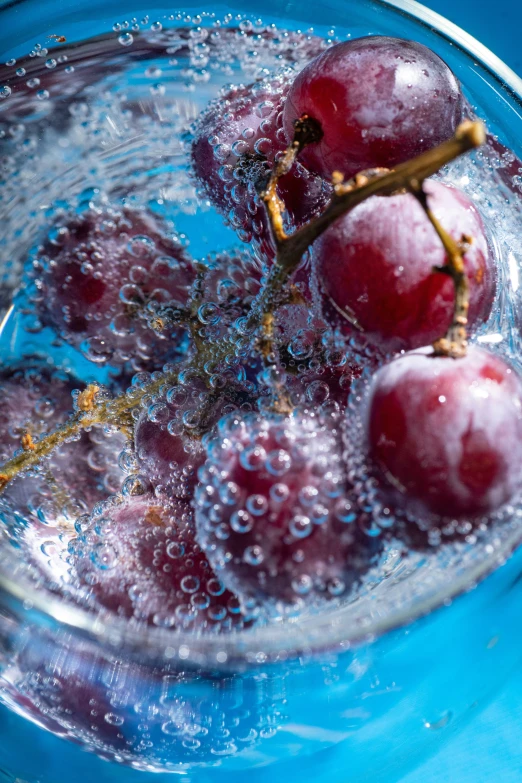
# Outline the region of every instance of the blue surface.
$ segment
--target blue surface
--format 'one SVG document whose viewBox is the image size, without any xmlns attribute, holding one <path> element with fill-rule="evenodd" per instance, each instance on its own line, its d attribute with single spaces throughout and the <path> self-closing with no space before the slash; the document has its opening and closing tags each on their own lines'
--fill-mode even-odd
<svg viewBox="0 0 522 783">
<path fill-rule="evenodd" d="M 511 679 L 487 710 L 482 713 L 459 735 L 426 763 L 404 778 L 400 783 L 490 783 L 493 779 L 503 783 L 520 783 L 522 776 L 522 671 Z M 522 49 L 519 36 L 522 29 L 522 3 L 518 0 L 496 0 L 494 7 L 490 0 L 429 0 L 424 4 L 456 23 L 487 46 L 520 75 L 522 75 Z"/>
<path fill-rule="evenodd" d="M 490 49 L 520 75 L 522 75 L 522 49 L 520 37 L 522 30 L 522 4 L 521 0 L 460 0 L 424 0 L 423 4 L 444 16 L 467 31 Z"/>
</svg>

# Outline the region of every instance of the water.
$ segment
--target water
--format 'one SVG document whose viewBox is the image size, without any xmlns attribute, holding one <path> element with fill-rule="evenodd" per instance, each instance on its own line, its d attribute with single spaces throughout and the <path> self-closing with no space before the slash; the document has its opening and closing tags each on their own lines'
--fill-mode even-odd
<svg viewBox="0 0 522 783">
<path fill-rule="evenodd" d="M 517 561 L 496 573 L 490 593 L 470 593 L 444 622 L 436 615 L 410 631 L 399 631 L 374 645 L 308 659 L 305 647 L 317 644 L 322 630 L 294 625 L 279 635 L 261 637 L 256 653 L 248 640 L 250 671 L 219 672 L 241 640 L 215 641 L 212 660 L 202 664 L 197 654 L 201 639 L 170 643 L 161 636 L 161 662 L 151 666 L 147 656 L 117 654 L 118 636 L 106 644 L 87 642 L 64 629 L 31 633 L 5 622 L 6 649 L 2 663 L 2 700 L 16 713 L 95 753 L 86 762 L 76 749 L 45 738 L 32 727 L 6 715 L 5 723 L 37 744 L 48 765 L 37 770 L 6 746 L 2 749 L 12 772 L 43 783 L 60 780 L 57 761 L 99 780 L 131 779 L 139 770 L 181 774 L 192 781 L 240 780 L 246 769 L 259 781 L 272 764 L 278 781 L 292 773 L 295 756 L 314 758 L 300 776 L 306 781 L 322 767 L 336 775 L 346 768 L 384 780 L 385 767 L 403 769 L 408 763 L 383 738 L 392 736 L 395 721 L 420 754 L 435 735 L 464 720 L 479 686 L 481 666 L 507 668 L 517 660 L 516 644 L 498 647 L 495 640 L 514 633 Z M 157 16 L 141 14 L 114 22 L 113 30 L 75 47 L 43 40 L 0 70 L 0 159 L 4 309 L 8 311 L 25 262 L 56 217 L 91 206 L 116 209 L 146 207 L 169 223 L 179 243 L 197 259 L 238 245 L 237 237 L 196 189 L 186 159 L 192 124 L 206 104 L 229 82 L 247 83 L 287 64 L 298 68 L 307 58 L 298 23 L 275 27 L 251 17 L 209 13 Z M 522 532 L 517 498 L 489 527 L 427 554 L 405 553 L 397 540 L 390 539 L 355 593 L 339 602 L 329 618 L 336 642 L 347 632 L 363 639 L 367 631 L 426 606 L 447 587 L 480 574 L 487 564 L 502 561 Z M 486 221 L 500 271 L 497 300 L 491 317 L 477 340 L 520 364 L 519 273 L 521 251 L 519 206 L 513 196 L 521 180 L 516 157 L 492 140 L 485 150 L 449 166 L 441 178 L 464 189 L 478 205 Z M 25 355 L 49 356 L 62 369 L 89 383 L 116 384 L 115 372 L 87 361 L 82 352 L 60 342 L 52 331 L 35 323 L 24 287 L 3 322 L 0 347 L 3 362 L 10 363 Z M 67 562 L 53 532 L 40 548 L 38 586 L 52 593 L 68 584 Z M 12 506 L 2 508 L 13 541 L 30 545 L 37 523 L 47 524 L 42 506 L 24 498 L 23 520 L 13 519 Z M 332 42 L 370 32 L 375 28 L 356 23 L 351 28 L 318 26 L 308 33 Z M 105 472 L 107 443 L 94 432 L 94 447 L 86 456 L 98 477 Z M 481 614 L 480 627 L 464 634 L 466 611 Z M 461 665 L 448 672 L 442 635 Z M 272 667 L 263 665 L 281 648 L 291 660 Z M 16 564 L 18 579 L 34 578 L 34 565 Z M 110 491 L 118 490 L 132 465 L 113 478 Z M 423 714 L 417 714 L 413 696 L 424 689 Z M 495 616 L 498 596 L 506 600 L 503 618 Z M 60 518 L 66 527 L 74 515 L 64 505 Z M 0 558 L 13 569 L 11 547 Z M 473 671 L 459 690 L 463 667 Z M 100 765 L 99 758 L 120 762 L 116 765 Z M 419 671 L 405 671 L 413 659 Z M 92 492 L 103 492 L 97 478 Z M 356 393 L 364 395 L 364 376 Z M 59 531 L 61 544 L 71 533 Z M 291 659 L 296 646 L 302 658 Z"/>
</svg>

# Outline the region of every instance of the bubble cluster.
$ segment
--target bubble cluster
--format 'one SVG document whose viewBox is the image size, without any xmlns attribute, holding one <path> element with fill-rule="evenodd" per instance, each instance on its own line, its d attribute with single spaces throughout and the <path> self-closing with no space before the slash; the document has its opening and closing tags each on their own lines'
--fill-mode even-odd
<svg viewBox="0 0 522 783">
<path fill-rule="evenodd" d="M 340 419 L 332 415 L 326 420 L 311 411 L 297 409 L 290 415 L 230 415 L 220 422 L 217 436 L 209 443 L 207 460 L 198 472 L 200 481 L 195 494 L 198 539 L 223 581 L 247 602 L 257 601 L 265 612 L 285 613 L 312 603 L 347 594 L 368 562 L 368 554 L 357 526 L 357 513 L 352 505 L 342 458 Z"/>
<path fill-rule="evenodd" d="M 77 217 L 66 216 L 52 227 L 46 240 L 39 248 L 29 273 L 31 287 L 30 301 L 40 322 L 53 327 L 68 342 L 81 350 L 88 359 L 99 364 L 110 363 L 119 367 L 128 361 L 135 370 L 145 369 L 151 362 L 159 365 L 183 352 L 183 328 L 179 327 L 166 334 L 149 328 L 147 320 L 161 305 L 184 304 L 196 271 L 176 235 L 168 234 L 162 224 L 149 213 L 127 209 L 91 210 Z"/>
<path fill-rule="evenodd" d="M 91 509 L 95 504 L 121 488 L 125 475 L 118 465 L 118 457 L 126 441 L 122 435 L 96 427 L 58 449 L 32 470 L 16 478 L 4 491 L 0 497 L 0 517 L 17 546 L 22 546 L 26 557 L 38 570 L 46 583 L 58 584 L 62 579 L 69 581 L 68 568 L 64 555 L 77 515 Z M 78 382 L 63 373 L 35 360 L 28 361 L 4 371 L 0 374 L 0 459 L 4 461 L 23 448 L 31 449 L 38 440 L 64 422 L 73 411 L 73 392 Z"/>
<path fill-rule="evenodd" d="M 159 671 L 134 662 L 102 661 L 89 647 L 47 639 L 28 641 L 17 657 L 18 687 L 34 718 L 52 726 L 55 731 L 70 733 L 73 720 L 75 738 L 88 748 L 110 758 L 116 756 L 119 761 L 130 762 L 136 768 L 176 771 L 190 763 L 211 765 L 266 742 L 276 736 L 285 719 L 285 686 L 283 678 L 261 677 L 255 674 L 221 675 L 172 664 Z"/>
<path fill-rule="evenodd" d="M 285 150 L 287 143 L 283 128 L 283 107 L 286 93 L 295 75 L 294 71 L 285 71 L 281 75 L 257 82 L 252 85 L 227 88 L 198 119 L 194 127 L 191 154 L 194 173 L 207 196 L 225 217 L 243 241 L 252 243 L 263 259 L 272 259 L 275 254 L 264 208 L 259 195 L 279 154 Z M 278 192 L 285 204 L 285 212 L 289 226 L 297 226 L 306 222 L 324 207 L 331 191 L 326 182 L 308 172 L 300 163 L 296 163 L 288 174 L 281 178 L 278 184 Z"/>
<path fill-rule="evenodd" d="M 204 553 L 195 541 L 193 529 L 193 513 L 189 503 L 181 501 L 167 503 L 148 494 L 138 495 L 131 490 L 117 501 L 100 504 L 90 516 L 81 517 L 76 520 L 77 537 L 70 542 L 71 561 L 78 579 L 87 589 L 85 600 L 96 608 L 104 607 L 119 615 L 164 628 L 181 628 L 210 632 L 244 628 L 249 619 L 241 612 L 238 601 L 213 572 Z"/>
<path fill-rule="evenodd" d="M 244 369 L 232 369 L 227 374 L 210 373 L 209 382 L 193 373 L 182 371 L 180 382 L 168 388 L 164 394 L 153 401 L 141 414 L 135 426 L 135 449 L 139 468 L 154 486 L 156 494 L 180 498 L 192 498 L 197 478 L 197 469 L 204 460 L 205 449 L 201 438 L 209 434 L 222 416 L 241 408 L 252 406 L 250 385 L 244 380 Z M 220 378 L 220 384 L 210 385 L 213 378 Z"/>
</svg>

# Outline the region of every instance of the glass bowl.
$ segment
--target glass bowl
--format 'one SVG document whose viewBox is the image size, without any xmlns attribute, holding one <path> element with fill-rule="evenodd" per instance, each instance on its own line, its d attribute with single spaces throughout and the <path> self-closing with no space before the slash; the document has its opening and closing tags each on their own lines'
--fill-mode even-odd
<svg viewBox="0 0 522 783">
<path fill-rule="evenodd" d="M 369 584 L 362 599 L 328 613 L 229 636 L 199 636 L 157 628 L 136 630 L 116 618 L 107 621 L 34 588 L 6 545 L 0 546 L 0 779 L 42 783 L 159 780 L 176 774 L 190 783 L 211 783 L 274 780 L 395 782 L 435 750 L 482 707 L 519 662 L 522 652 L 518 606 L 521 599 L 522 523 L 514 508 L 509 523 L 495 528 L 486 544 L 442 553 L 433 565 L 434 580 L 417 584 L 423 556 L 399 566 L 390 559 L 388 577 Z M 414 39 L 433 48 L 456 72 L 474 112 L 485 119 L 491 136 L 487 153 L 478 159 L 478 178 L 484 178 L 483 206 L 488 207 L 487 186 L 493 180 L 514 221 L 522 220 L 516 198 L 518 162 L 505 148 L 522 157 L 522 82 L 486 48 L 446 20 L 410 0 L 328 0 L 312 7 L 298 2 L 237 2 L 230 6 L 191 4 L 182 11 L 194 26 L 201 11 L 252 18 L 292 29 L 313 27 L 325 37 L 331 27 L 357 35 L 384 34 Z M 149 8 L 134 0 L 108 7 L 99 0 L 71 3 L 58 0 L 0 2 L 0 47 L 3 62 L 22 57 L 51 34 L 65 38 L 71 59 L 75 42 L 97 35 L 100 45 L 116 35 L 112 24 L 135 15 L 173 25 L 178 9 L 165 2 Z M 517 343 L 518 325 L 509 308 L 518 297 L 518 247 L 504 238 L 497 249 L 506 267 L 497 305 L 510 326 L 505 336 L 491 323 L 480 339 Z M 1 162 L 5 197 L 0 197 L 0 218 L 7 226 L 16 203 L 9 188 L 15 176 L 6 153 Z M 1 245 L 6 308 L 19 271 L 5 232 Z M 0 344 L 4 362 L 22 350 L 13 314 L 4 319 Z M 59 125 L 72 97 L 64 92 L 40 116 L 39 122 Z M 47 202 L 42 194 L 39 214 L 19 234 L 21 246 L 29 247 L 45 217 Z M 55 159 L 49 159 L 49 180 L 65 192 L 78 174 L 73 167 L 54 172 Z M 463 179 L 468 175 L 456 167 L 451 176 Z M 11 75 L 0 67 L 1 86 Z"/>
</svg>

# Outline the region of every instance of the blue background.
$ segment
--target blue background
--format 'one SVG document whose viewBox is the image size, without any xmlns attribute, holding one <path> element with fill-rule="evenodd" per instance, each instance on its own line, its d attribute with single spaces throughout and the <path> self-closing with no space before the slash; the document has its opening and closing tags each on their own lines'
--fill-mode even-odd
<svg viewBox="0 0 522 783">
<path fill-rule="evenodd" d="M 401 783 L 502 783 L 522 783 L 522 671 L 509 681 L 502 692 L 486 710 L 477 716 L 459 736 L 449 741 L 441 751 L 413 773 L 402 779 Z M 423 3 L 461 27 L 487 46 L 522 77 L 522 0 L 428 0 Z"/>
<path fill-rule="evenodd" d="M 522 0 L 423 0 L 424 5 L 439 13 L 461 27 L 488 47 L 522 77 Z"/>
</svg>

